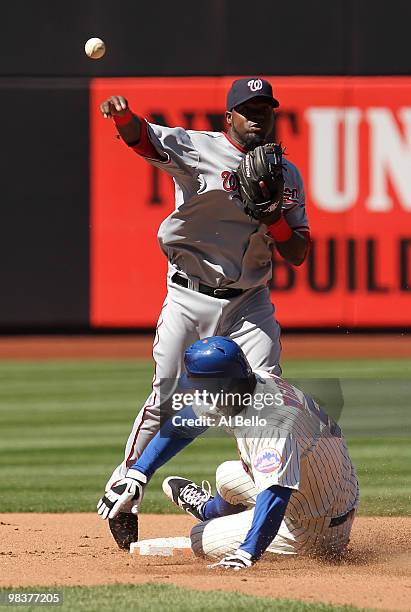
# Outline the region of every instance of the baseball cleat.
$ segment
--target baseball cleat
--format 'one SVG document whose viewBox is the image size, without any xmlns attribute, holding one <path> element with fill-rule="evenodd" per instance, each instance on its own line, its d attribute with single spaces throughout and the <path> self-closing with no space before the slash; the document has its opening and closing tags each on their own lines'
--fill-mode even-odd
<svg viewBox="0 0 411 612">
<path fill-rule="evenodd" d="M 199 520 L 204 521 L 203 509 L 206 502 L 213 498 L 211 494 L 211 484 L 207 481 L 202 481 L 201 487 L 189 479 L 174 476 L 165 478 L 162 485 L 163 490 L 167 497 L 179 507 Z"/>
<path fill-rule="evenodd" d="M 120 549 L 129 550 L 131 542 L 138 542 L 138 516 L 134 514 L 121 512 L 115 517 L 108 520 L 111 533 L 113 537 Z"/>
</svg>

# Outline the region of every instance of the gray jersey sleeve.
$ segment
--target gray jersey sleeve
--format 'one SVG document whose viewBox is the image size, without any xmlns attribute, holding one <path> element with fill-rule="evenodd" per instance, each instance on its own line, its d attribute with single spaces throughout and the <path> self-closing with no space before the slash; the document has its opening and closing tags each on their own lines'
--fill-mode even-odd
<svg viewBox="0 0 411 612">
<path fill-rule="evenodd" d="M 284 176 L 285 180 L 284 191 L 284 202 L 283 206 L 285 218 L 292 229 L 299 230 L 309 230 L 309 224 L 306 210 L 304 185 L 301 175 L 296 166 L 287 160 L 286 160 Z"/>
<path fill-rule="evenodd" d="M 144 158 L 151 164 L 165 171 L 179 182 L 184 181 L 184 178 L 194 178 L 198 175 L 199 154 L 186 130 L 180 127 L 171 128 L 153 124 L 147 123 L 149 137 L 156 150 L 163 156 L 167 156 L 164 161 L 156 159 Z"/>
</svg>

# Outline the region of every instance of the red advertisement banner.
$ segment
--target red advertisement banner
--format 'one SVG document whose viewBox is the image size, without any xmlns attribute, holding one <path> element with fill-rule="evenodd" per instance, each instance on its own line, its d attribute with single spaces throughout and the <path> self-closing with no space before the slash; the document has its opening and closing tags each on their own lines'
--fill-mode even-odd
<svg viewBox="0 0 411 612">
<path fill-rule="evenodd" d="M 299 168 L 304 178 L 313 243 L 309 258 L 301 268 L 294 269 L 274 254 L 272 298 L 280 324 L 290 327 L 411 326 L 411 78 L 268 77 L 281 104 L 277 116 L 276 139 L 285 145 L 289 157 Z M 116 131 L 111 121 L 104 120 L 98 110 L 99 104 L 111 94 L 125 95 L 134 110 L 154 123 L 217 131 L 223 127 L 225 95 L 233 77 L 215 78 L 146 78 L 94 79 L 91 86 L 91 321 L 93 326 L 120 327 L 154 327 L 165 293 L 166 261 L 157 244 L 156 233 L 161 222 L 174 208 L 172 180 L 140 158 L 116 138 Z"/>
</svg>

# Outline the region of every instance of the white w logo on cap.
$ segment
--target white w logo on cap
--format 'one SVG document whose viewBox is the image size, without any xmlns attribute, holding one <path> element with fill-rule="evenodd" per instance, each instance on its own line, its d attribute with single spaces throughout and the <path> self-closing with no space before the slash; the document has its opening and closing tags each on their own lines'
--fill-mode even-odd
<svg viewBox="0 0 411 612">
<path fill-rule="evenodd" d="M 263 86 L 262 80 L 260 79 L 252 79 L 246 84 L 249 86 L 250 90 L 254 92 L 257 91 L 261 90 Z"/>
</svg>

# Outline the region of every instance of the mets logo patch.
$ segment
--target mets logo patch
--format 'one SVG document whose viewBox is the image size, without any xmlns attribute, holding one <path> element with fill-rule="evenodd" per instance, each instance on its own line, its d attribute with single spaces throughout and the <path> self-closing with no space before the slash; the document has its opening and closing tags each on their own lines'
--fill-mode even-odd
<svg viewBox="0 0 411 612">
<path fill-rule="evenodd" d="M 254 461 L 254 466 L 256 470 L 262 473 L 269 473 L 273 472 L 277 470 L 281 467 L 282 463 L 282 458 L 279 452 L 275 449 L 266 448 L 260 451 L 257 455 Z"/>
</svg>

